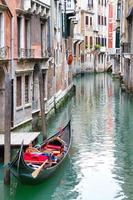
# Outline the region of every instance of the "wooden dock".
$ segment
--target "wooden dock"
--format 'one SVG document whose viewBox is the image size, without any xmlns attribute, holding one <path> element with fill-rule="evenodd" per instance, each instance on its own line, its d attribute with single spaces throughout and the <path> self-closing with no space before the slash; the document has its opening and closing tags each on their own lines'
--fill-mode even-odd
<svg viewBox="0 0 133 200">
<path fill-rule="evenodd" d="M 38 137 L 40 133 L 41 132 L 11 132 L 11 145 L 12 147 L 19 146 L 22 144 L 22 140 L 23 142 L 23 143 L 25 146 L 30 145 L 28 144 L 32 142 L 33 143 Z M 4 146 L 4 134 L 0 134 L 0 146 Z"/>
</svg>

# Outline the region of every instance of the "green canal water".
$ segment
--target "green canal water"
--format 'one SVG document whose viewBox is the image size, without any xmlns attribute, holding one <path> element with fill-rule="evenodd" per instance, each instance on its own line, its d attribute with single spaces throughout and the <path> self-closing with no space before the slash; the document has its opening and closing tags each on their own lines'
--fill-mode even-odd
<svg viewBox="0 0 133 200">
<path fill-rule="evenodd" d="M 68 157 L 63 164 L 53 176 L 41 184 L 33 186 L 27 185 L 23 185 L 14 178 L 12 178 L 11 185 L 10 187 L 4 187 L 3 182 L 3 169 L 1 163 L 0 170 L 0 200 L 75 200 L 127 200 L 133 200 L 133 96 L 121 91 L 118 80 L 113 80 L 111 76 L 106 74 L 100 74 L 96 75 L 88 75 L 80 76 L 75 79 L 76 91 L 75 96 L 70 99 L 57 113 L 49 122 L 47 132 L 51 133 L 59 127 L 66 123 L 71 115 L 72 143 L 70 152 Z"/>
</svg>

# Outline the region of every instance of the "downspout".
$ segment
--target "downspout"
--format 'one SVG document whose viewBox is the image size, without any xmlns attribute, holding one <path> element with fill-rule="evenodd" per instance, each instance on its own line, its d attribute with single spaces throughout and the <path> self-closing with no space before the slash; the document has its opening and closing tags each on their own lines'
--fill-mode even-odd
<svg viewBox="0 0 133 200">
<path fill-rule="evenodd" d="M 13 60 L 14 54 L 14 18 L 12 15 L 11 20 L 11 76 L 12 84 L 11 99 L 12 97 L 11 102 L 12 107 L 11 110 L 12 108 L 11 117 L 11 125 L 13 128 L 14 124 L 14 105 L 13 107 L 14 103 L 14 90 L 13 92 L 14 84 L 14 76 L 15 72 L 14 65 L 14 58 Z"/>
</svg>

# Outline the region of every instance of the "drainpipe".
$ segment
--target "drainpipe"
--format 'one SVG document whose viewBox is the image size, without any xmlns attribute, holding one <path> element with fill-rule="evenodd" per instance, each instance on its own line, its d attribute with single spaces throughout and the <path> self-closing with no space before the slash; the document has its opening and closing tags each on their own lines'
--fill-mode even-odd
<svg viewBox="0 0 133 200">
<path fill-rule="evenodd" d="M 11 122 L 13 128 L 14 122 L 14 91 L 13 93 L 14 85 L 14 77 L 15 73 L 14 64 L 14 57 L 13 59 L 14 55 L 14 17 L 12 17 L 11 20 L 11 35 L 12 33 L 11 40 L 11 67 L 12 71 L 11 72 L 12 86 L 11 96 L 12 100 L 11 98 L 12 109 L 11 116 Z"/>
</svg>

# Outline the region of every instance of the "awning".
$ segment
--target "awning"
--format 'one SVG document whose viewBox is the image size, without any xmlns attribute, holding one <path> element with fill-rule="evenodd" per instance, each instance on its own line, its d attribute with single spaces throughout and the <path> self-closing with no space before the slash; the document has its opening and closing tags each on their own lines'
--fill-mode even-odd
<svg viewBox="0 0 133 200">
<path fill-rule="evenodd" d="M 130 9 L 129 7 L 127 18 L 126 16 L 127 20 L 130 20 L 132 18 L 133 14 L 133 7 L 131 7 Z"/>
</svg>

